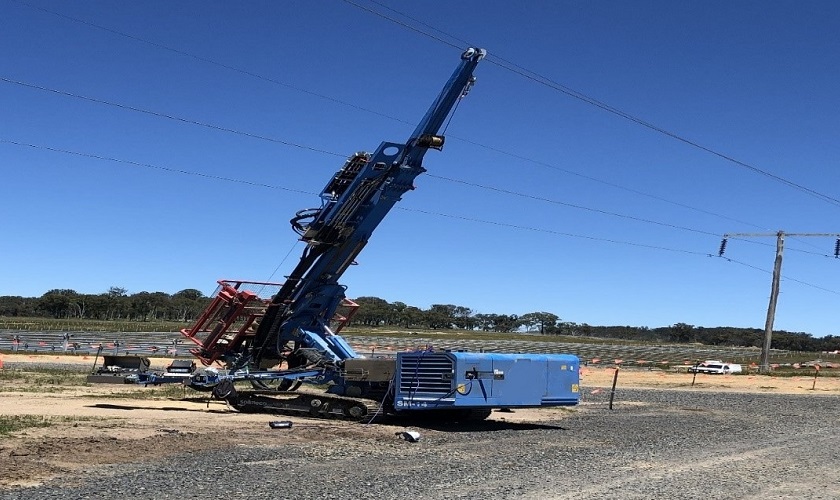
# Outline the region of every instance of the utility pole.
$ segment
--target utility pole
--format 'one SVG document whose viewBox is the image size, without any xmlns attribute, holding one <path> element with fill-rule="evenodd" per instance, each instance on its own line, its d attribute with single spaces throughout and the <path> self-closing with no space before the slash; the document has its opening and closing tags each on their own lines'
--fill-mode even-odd
<svg viewBox="0 0 840 500">
<path fill-rule="evenodd" d="M 770 372 L 769 355 L 771 347 L 772 333 L 779 290 L 780 286 L 781 268 L 784 246 L 784 238 L 785 234 L 782 230 L 777 233 L 776 258 L 775 256 L 770 298 L 765 325 L 765 337 L 762 349 L 760 364 L 760 372 Z"/>
<path fill-rule="evenodd" d="M 785 236 L 796 237 L 837 237 L 834 254 L 835 258 L 840 257 L 840 234 L 836 233 L 786 233 L 782 230 L 775 233 L 736 233 L 724 234 L 719 251 L 719 256 L 723 256 L 728 238 L 761 237 L 776 236 L 777 240 L 776 251 L 770 297 L 765 325 L 765 337 L 762 349 L 759 370 L 762 374 L 770 372 L 769 356 L 772 340 L 772 333 L 778 296 L 780 287 L 781 267 L 783 257 Z"/>
</svg>

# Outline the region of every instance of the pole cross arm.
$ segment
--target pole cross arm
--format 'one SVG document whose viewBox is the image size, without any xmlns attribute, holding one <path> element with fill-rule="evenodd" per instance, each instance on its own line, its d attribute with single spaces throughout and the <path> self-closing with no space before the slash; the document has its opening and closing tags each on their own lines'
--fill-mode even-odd
<svg viewBox="0 0 840 500">
<path fill-rule="evenodd" d="M 771 233 L 770 232 L 764 233 L 727 233 L 723 235 L 724 238 L 751 237 L 776 237 L 780 235 L 794 237 L 833 237 L 840 238 L 840 233 L 792 233 L 781 231 Z"/>
</svg>

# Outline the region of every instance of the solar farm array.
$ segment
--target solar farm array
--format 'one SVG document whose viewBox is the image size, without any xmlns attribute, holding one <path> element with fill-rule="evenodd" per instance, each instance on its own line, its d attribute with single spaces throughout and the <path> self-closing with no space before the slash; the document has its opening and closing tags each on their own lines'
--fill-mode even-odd
<svg viewBox="0 0 840 500">
<path fill-rule="evenodd" d="M 577 355 L 584 364 L 675 365 L 694 364 L 697 360 L 718 359 L 730 362 L 750 363 L 758 360 L 760 351 L 756 348 L 723 347 L 688 344 L 670 344 L 660 345 L 592 342 L 557 342 L 543 341 L 534 336 L 524 336 L 520 339 L 498 340 L 439 338 L 418 334 L 407 337 L 356 335 L 342 335 L 360 355 L 383 355 L 394 352 L 430 348 L 441 350 L 459 350 L 479 352 L 538 353 L 561 353 Z M 81 332 L 2 330 L 0 334 L 0 352 L 43 353 L 91 355 L 97 353 L 159 357 L 187 357 L 194 344 L 176 332 L 143 332 L 135 333 Z M 772 357 L 781 361 L 789 353 L 785 351 L 773 351 Z"/>
</svg>

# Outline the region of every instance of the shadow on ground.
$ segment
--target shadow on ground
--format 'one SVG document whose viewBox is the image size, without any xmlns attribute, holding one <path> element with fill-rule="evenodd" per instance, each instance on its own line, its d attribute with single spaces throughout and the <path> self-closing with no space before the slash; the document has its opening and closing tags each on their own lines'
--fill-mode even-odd
<svg viewBox="0 0 840 500">
<path fill-rule="evenodd" d="M 152 407 L 136 405 L 125 405 L 105 403 L 92 404 L 86 407 L 92 408 L 126 410 L 148 410 L 171 411 L 197 412 L 208 413 L 230 413 L 230 410 L 198 408 L 166 407 Z"/>
</svg>

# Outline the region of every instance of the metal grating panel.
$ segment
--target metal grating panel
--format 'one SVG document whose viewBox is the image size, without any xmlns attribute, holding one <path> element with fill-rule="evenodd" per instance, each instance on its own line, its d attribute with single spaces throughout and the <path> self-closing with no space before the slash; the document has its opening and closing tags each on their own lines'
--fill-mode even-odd
<svg viewBox="0 0 840 500">
<path fill-rule="evenodd" d="M 401 357 L 399 393 L 414 395 L 418 394 L 441 395 L 446 395 L 452 392 L 454 372 L 452 360 L 444 354 L 424 352 L 403 354 Z"/>
</svg>

